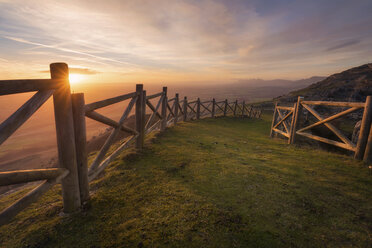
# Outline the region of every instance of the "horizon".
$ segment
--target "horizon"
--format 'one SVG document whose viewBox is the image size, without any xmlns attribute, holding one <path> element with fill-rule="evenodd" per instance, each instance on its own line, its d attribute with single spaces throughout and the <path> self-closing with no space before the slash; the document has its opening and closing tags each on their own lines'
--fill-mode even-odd
<svg viewBox="0 0 372 248">
<path fill-rule="evenodd" d="M 69 0 L 59 3 L 39 0 L 27 1 L 18 0 L 14 1 L 0 0 L 0 75 L 2 79 L 29 78 L 49 78 L 48 64 L 62 60 L 71 66 L 72 82 L 111 83 L 117 82 L 128 83 L 136 82 L 147 83 L 185 84 L 189 82 L 200 82 L 204 84 L 233 82 L 241 80 L 259 79 L 268 80 L 278 79 L 293 80 L 305 79 L 314 76 L 326 76 L 372 61 L 372 34 L 368 24 L 372 22 L 372 17 L 369 12 L 372 7 L 372 1 L 316 1 L 308 2 L 287 0 L 283 1 L 185 1 L 129 1 L 123 2 L 112 0 L 104 2 L 80 0 L 76 1 Z"/>
</svg>

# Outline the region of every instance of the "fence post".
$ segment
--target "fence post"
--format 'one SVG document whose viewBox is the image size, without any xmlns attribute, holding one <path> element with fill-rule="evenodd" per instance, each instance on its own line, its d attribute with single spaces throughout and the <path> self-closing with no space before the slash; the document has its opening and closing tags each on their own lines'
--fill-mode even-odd
<svg viewBox="0 0 372 248">
<path fill-rule="evenodd" d="M 273 116 L 271 128 L 270 135 L 271 139 L 274 135 L 274 133 L 273 128 L 276 123 L 277 110 L 277 106 L 278 104 L 276 101 L 273 114 Z"/>
<path fill-rule="evenodd" d="M 174 125 L 176 125 L 178 120 L 179 114 L 179 95 L 177 92 L 175 95 L 174 107 L 175 105 L 174 112 L 175 116 L 174 119 Z"/>
<path fill-rule="evenodd" d="M 236 116 L 236 112 L 237 108 L 238 100 L 236 100 L 235 103 L 233 114 L 235 116 Z"/>
<path fill-rule="evenodd" d="M 143 103 L 146 103 L 146 97 L 145 92 L 143 89 L 143 84 L 137 84 L 136 87 L 137 98 L 136 103 L 135 115 L 136 127 L 136 131 L 138 132 L 138 136 L 136 140 L 136 148 L 140 150 L 143 148 L 144 140 L 144 131 L 145 115 L 144 111 L 145 107 Z"/>
<path fill-rule="evenodd" d="M 214 118 L 215 116 L 215 106 L 216 102 L 214 97 L 212 101 L 212 108 L 211 117 Z"/>
<path fill-rule="evenodd" d="M 183 116 L 183 121 L 187 121 L 187 96 L 185 96 L 184 98 L 183 109 L 183 113 L 184 111 Z"/>
<path fill-rule="evenodd" d="M 368 139 L 365 151 L 363 160 L 364 160 L 365 163 L 370 164 L 372 163 L 372 126 L 371 126 Z"/>
<path fill-rule="evenodd" d="M 363 156 L 365 151 L 371 124 L 372 116 L 372 96 L 367 96 L 361 124 L 359 136 L 355 152 L 354 158 L 359 160 L 363 159 Z"/>
<path fill-rule="evenodd" d="M 66 168 L 70 173 L 62 180 L 62 189 L 64 212 L 69 213 L 76 211 L 81 206 L 80 195 L 76 157 L 75 142 L 74 127 L 72 110 L 70 86 L 68 81 L 69 73 L 68 65 L 64 63 L 54 63 L 50 65 L 51 79 L 62 79 L 66 81 L 66 84 L 62 87 L 56 89 L 53 95 L 55 118 L 56 131 L 58 150 L 58 155 L 59 167 Z"/>
<path fill-rule="evenodd" d="M 298 100 L 296 104 L 296 107 L 294 111 L 295 111 L 293 115 L 294 120 L 293 123 L 293 127 L 291 127 L 292 132 L 290 135 L 289 145 L 290 144 L 294 144 L 295 142 L 296 134 L 296 130 L 299 124 L 301 115 L 302 108 L 301 103 L 304 99 L 303 97 L 299 96 L 298 95 Z"/>
<path fill-rule="evenodd" d="M 75 142 L 76 150 L 76 156 L 78 175 L 79 182 L 80 196 L 81 203 L 83 203 L 89 199 L 89 191 L 88 168 L 87 156 L 86 137 L 86 128 L 85 111 L 84 107 L 85 107 L 84 93 L 76 93 L 71 95 L 73 115 L 74 125 Z"/>
<path fill-rule="evenodd" d="M 163 98 L 161 114 L 163 118 L 161 122 L 161 125 L 160 130 L 163 131 L 165 130 L 167 123 L 167 104 L 168 100 L 167 95 L 167 87 L 163 87 L 163 92 L 164 96 Z"/>
<path fill-rule="evenodd" d="M 227 113 L 227 109 L 228 101 L 229 100 L 225 99 L 225 104 L 224 111 L 224 115 L 225 117 Z"/>
<path fill-rule="evenodd" d="M 242 117 L 244 117 L 245 105 L 245 99 L 242 103 Z"/>
<path fill-rule="evenodd" d="M 292 118 L 290 127 L 288 140 L 288 144 L 292 144 L 290 143 L 294 140 L 292 140 L 292 137 L 294 134 L 295 127 L 294 129 L 295 118 L 297 106 L 297 103 L 294 103 L 292 115 Z"/>
<path fill-rule="evenodd" d="M 200 98 L 198 98 L 197 101 L 197 108 L 196 115 L 196 119 L 200 119 Z"/>
</svg>

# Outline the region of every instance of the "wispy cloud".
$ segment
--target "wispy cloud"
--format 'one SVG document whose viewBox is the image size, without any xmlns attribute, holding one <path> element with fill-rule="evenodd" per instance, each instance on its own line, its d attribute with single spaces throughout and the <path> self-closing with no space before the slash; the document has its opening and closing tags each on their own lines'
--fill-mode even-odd
<svg viewBox="0 0 372 248">
<path fill-rule="evenodd" d="M 217 80 L 252 77 L 303 77 L 318 74 L 325 75 L 341 68 L 357 65 L 372 60 L 372 33 L 369 27 L 372 20 L 369 10 L 372 9 L 372 2 L 368 0 L 350 1 L 343 0 L 285 1 L 202 0 L 198 1 L 180 0 L 129 0 L 125 1 L 115 0 L 96 1 L 84 0 L 47 1 L 39 0 L 20 0 L 4 1 L 0 2 L 0 51 L 2 58 L 11 61 L 34 62 L 47 65 L 55 58 L 62 58 L 74 66 L 89 68 L 102 72 L 102 77 L 109 73 L 122 73 L 139 76 L 130 78 L 140 80 L 145 77 L 149 78 L 156 73 L 182 80 L 194 77 L 204 77 Z"/>
<path fill-rule="evenodd" d="M 80 51 L 51 45 L 41 44 L 43 43 L 34 42 L 20 38 L 7 36 L 4 36 L 4 38 L 8 39 L 22 43 L 33 45 L 37 47 L 39 47 L 48 48 L 70 53 L 87 56 L 96 59 L 103 61 L 116 62 L 114 63 L 125 64 L 129 64 L 131 63 L 124 62 L 122 61 L 109 58 L 95 55 Z"/>
<path fill-rule="evenodd" d="M 345 41 L 338 44 L 334 46 L 328 48 L 327 51 L 332 51 L 345 48 L 359 43 L 362 41 L 358 40 L 348 40 L 350 41 Z"/>
</svg>

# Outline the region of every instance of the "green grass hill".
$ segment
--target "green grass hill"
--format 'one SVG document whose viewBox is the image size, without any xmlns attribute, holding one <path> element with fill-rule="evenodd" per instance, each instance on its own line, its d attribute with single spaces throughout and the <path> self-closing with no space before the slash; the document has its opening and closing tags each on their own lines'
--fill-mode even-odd
<svg viewBox="0 0 372 248">
<path fill-rule="evenodd" d="M 365 165 L 348 156 L 329 152 L 306 146 L 291 146 L 281 139 L 269 139 L 270 117 L 268 113 L 260 120 L 226 117 L 182 123 L 148 139 L 144 151 L 138 154 L 131 148 L 115 160 L 102 176 L 91 184 L 91 199 L 81 212 L 68 216 L 61 216 L 62 205 L 59 186 L 54 188 L 16 217 L 10 224 L 0 227 L 0 247 L 353 247 L 372 247 L 372 177 Z M 0 200 L 0 209 L 4 207 L 21 193 L 3 196 Z"/>
</svg>

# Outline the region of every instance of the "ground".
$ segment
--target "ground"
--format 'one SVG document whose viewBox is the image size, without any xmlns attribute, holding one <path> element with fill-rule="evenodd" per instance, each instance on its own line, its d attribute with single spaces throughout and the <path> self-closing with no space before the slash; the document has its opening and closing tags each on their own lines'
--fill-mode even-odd
<svg viewBox="0 0 372 248">
<path fill-rule="evenodd" d="M 81 212 L 66 217 L 60 214 L 62 208 L 60 188 L 56 187 L 16 217 L 13 222 L 0 228 L 0 247 L 352 247 L 372 247 L 372 177 L 366 166 L 346 155 L 332 153 L 308 146 L 287 145 L 283 139 L 269 139 L 270 115 L 265 115 L 263 120 L 232 118 L 207 119 L 179 124 L 147 140 L 145 150 L 139 154 L 130 149 L 117 158 L 100 178 L 91 185 L 92 194 L 91 199 Z M 11 201 L 15 195 L 0 198 L 0 209 Z"/>
</svg>

